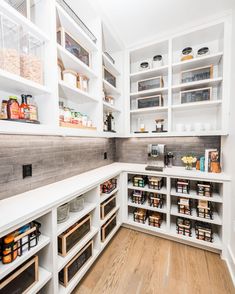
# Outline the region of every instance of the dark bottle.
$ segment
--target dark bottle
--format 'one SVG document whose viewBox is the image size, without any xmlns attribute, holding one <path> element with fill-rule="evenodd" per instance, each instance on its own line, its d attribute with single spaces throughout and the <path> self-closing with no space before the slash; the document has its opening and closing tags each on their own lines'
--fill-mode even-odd
<svg viewBox="0 0 235 294">
<path fill-rule="evenodd" d="M 112 114 L 113 113 L 108 113 L 107 116 L 107 131 L 111 132 L 114 131 L 113 128 L 113 122 L 114 118 Z"/>
</svg>

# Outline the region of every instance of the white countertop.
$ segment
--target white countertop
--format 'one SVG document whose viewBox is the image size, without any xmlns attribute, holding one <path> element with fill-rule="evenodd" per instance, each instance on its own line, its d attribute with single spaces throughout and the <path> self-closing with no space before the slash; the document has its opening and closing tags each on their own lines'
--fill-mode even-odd
<svg viewBox="0 0 235 294">
<path fill-rule="evenodd" d="M 67 201 L 72 197 L 80 194 L 98 185 L 109 178 L 113 177 L 124 171 L 129 172 L 162 175 L 176 177 L 186 177 L 214 181 L 230 181 L 230 177 L 224 173 L 216 174 L 202 172 L 194 170 L 192 171 L 187 171 L 182 167 L 165 168 L 163 172 L 146 171 L 145 169 L 146 165 L 142 164 L 118 163 L 114 163 L 109 165 L 86 172 L 49 185 L 44 186 L 0 201 L 0 236 L 4 235 L 4 231 L 6 231 L 13 227 L 22 223 L 35 216 L 36 217 L 51 209 L 51 208 L 59 205 Z"/>
</svg>

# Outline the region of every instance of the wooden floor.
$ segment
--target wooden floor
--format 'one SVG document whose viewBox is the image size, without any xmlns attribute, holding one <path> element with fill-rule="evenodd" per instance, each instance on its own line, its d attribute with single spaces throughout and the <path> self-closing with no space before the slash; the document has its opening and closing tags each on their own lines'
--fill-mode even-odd
<svg viewBox="0 0 235 294">
<path fill-rule="evenodd" d="M 121 228 L 100 257 L 72 294 L 168 294 L 231 294 L 235 294 L 235 289 L 232 284 L 228 271 L 224 262 L 220 259 L 219 255 L 164 239 L 127 229 Z"/>
</svg>

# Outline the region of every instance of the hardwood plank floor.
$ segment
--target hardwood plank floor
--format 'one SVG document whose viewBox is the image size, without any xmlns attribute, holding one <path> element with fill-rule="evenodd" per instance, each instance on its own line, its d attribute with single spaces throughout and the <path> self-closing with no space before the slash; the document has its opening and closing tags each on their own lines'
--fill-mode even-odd
<svg viewBox="0 0 235 294">
<path fill-rule="evenodd" d="M 74 291 L 73 294 L 164 294 L 228 294 L 235 294 L 235 288 L 234 288 L 226 266 L 218 254 L 213 253 L 178 243 L 131 230 L 122 227 L 96 262 Z"/>
</svg>

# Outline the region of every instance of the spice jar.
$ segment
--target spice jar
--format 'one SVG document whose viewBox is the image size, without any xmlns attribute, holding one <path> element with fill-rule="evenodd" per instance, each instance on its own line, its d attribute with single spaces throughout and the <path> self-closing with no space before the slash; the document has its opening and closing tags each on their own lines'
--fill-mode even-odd
<svg viewBox="0 0 235 294">
<path fill-rule="evenodd" d="M 210 54 L 209 48 L 207 47 L 204 47 L 200 48 L 197 52 L 197 57 L 202 57 Z"/>
<path fill-rule="evenodd" d="M 157 55 L 153 57 L 153 63 L 152 61 L 153 68 L 157 68 L 162 66 L 163 62 L 162 57 L 162 55 Z"/>
<path fill-rule="evenodd" d="M 181 57 L 181 61 L 185 61 L 188 60 L 193 59 L 194 55 L 193 57 L 193 49 L 191 47 L 187 47 L 183 49 L 182 52 Z"/>
<path fill-rule="evenodd" d="M 60 122 L 64 122 L 64 103 L 61 101 L 59 101 L 59 120 Z"/>
<path fill-rule="evenodd" d="M 72 118 L 71 111 L 68 107 L 65 107 L 64 110 L 64 122 L 69 123 L 71 123 Z"/>
<path fill-rule="evenodd" d="M 8 118 L 11 119 L 19 119 L 20 109 L 19 104 L 17 100 L 17 97 L 15 96 L 9 96 L 9 99 L 7 103 L 7 110 Z"/>
<path fill-rule="evenodd" d="M 146 70 L 150 69 L 150 67 L 149 62 L 143 61 L 145 62 L 141 62 L 140 65 L 140 70 L 143 70 L 141 71 Z"/>
<path fill-rule="evenodd" d="M 69 85 L 76 88 L 77 86 L 77 73 L 75 71 L 71 70 L 64 70 L 63 73 L 63 80 Z"/>
<path fill-rule="evenodd" d="M 14 242 L 14 237 L 15 237 L 14 233 L 13 233 L 4 237 L 3 242 L 3 253 L 2 260 L 3 264 L 7 264 L 10 263 L 16 259 L 18 254 L 17 253 L 17 243 Z"/>
<path fill-rule="evenodd" d="M 29 109 L 29 116 L 31 121 L 38 121 L 38 109 L 37 104 L 35 100 L 32 96 L 33 95 L 26 95 L 27 105 L 28 103 Z"/>
<path fill-rule="evenodd" d="M 8 104 L 7 100 L 2 100 L 1 110 L 0 115 L 0 119 L 7 119 L 8 118 L 7 111 L 7 102 Z"/>
<path fill-rule="evenodd" d="M 155 120 L 156 124 L 156 132 L 163 132 L 164 124 L 164 119 L 157 119 Z"/>
</svg>

